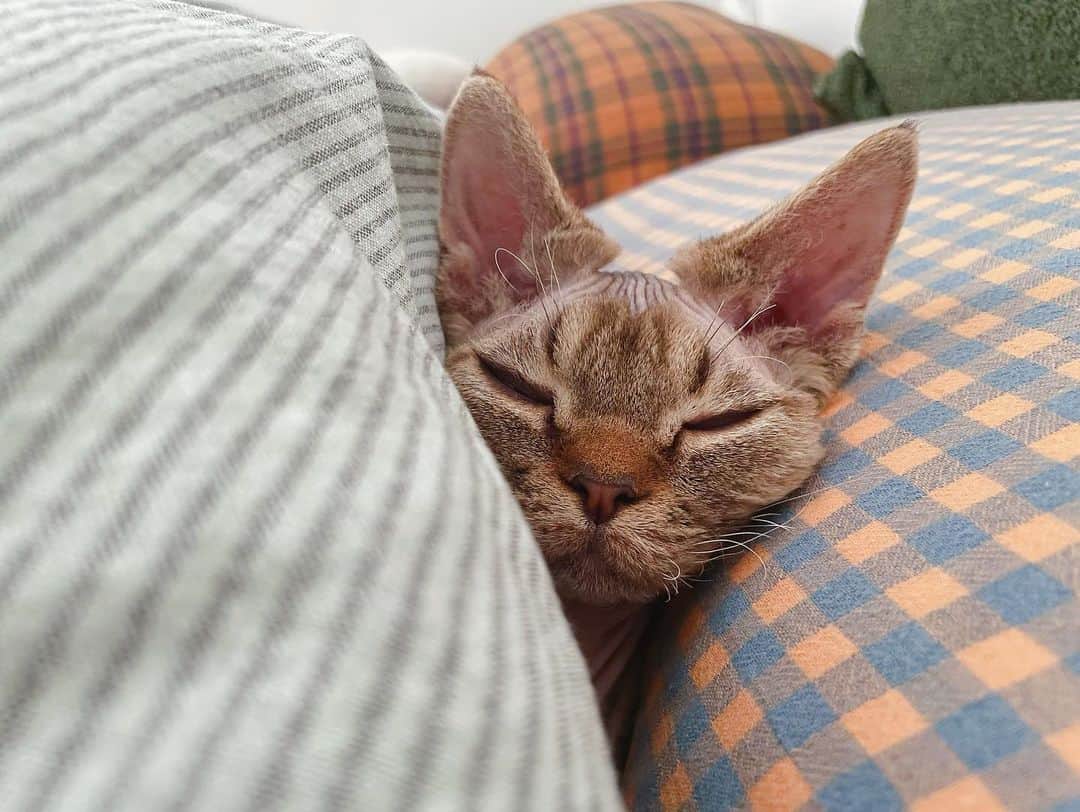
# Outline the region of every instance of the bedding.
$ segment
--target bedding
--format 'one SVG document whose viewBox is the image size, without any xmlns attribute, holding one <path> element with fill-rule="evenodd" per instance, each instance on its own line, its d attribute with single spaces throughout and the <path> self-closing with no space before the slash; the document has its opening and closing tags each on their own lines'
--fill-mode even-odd
<svg viewBox="0 0 1080 812">
<path fill-rule="evenodd" d="M 771 518 L 777 524 L 742 557 L 666 606 L 653 633 L 642 708 L 622 786 L 633 809 L 826 809 L 845 810 L 1070 809 L 1080 802 L 1080 479 L 1080 102 L 963 109 L 921 116 L 921 169 L 913 203 L 867 314 L 864 358 L 826 412 L 829 454 L 815 481 Z M 625 247 L 622 267 L 655 271 L 680 244 L 751 219 L 888 121 L 832 129 L 726 155 L 674 173 L 592 208 L 589 214 Z"/>
<path fill-rule="evenodd" d="M 0 793 L 6 809 L 423 809 L 617 809 L 621 803 L 587 677 L 528 529 L 441 368 L 442 337 L 432 300 L 439 122 L 358 38 L 298 31 L 172 2 L 37 0 L 5 4 L 0 29 L 7 50 L 0 71 L 0 419 Z M 648 654 L 646 692 L 622 793 L 632 808 L 1063 809 L 1080 800 L 1078 379 L 1080 375 L 1080 104 L 1043 104 L 924 115 L 920 187 L 869 314 L 864 360 L 828 411 L 830 456 L 804 498 L 790 502 L 754 551 L 665 607 Z M 800 184 L 880 124 L 875 122 L 737 152 L 668 175 L 591 210 L 624 246 L 623 265 L 651 271 L 683 241 L 740 223 Z"/>
<path fill-rule="evenodd" d="M 179 3 L 112 0 L 5 2 L 0 15 L 0 415 L 0 799 L 4 810 L 617 809 L 616 781 L 587 675 L 525 522 L 441 366 L 442 336 L 433 301 L 440 122 L 358 38 L 293 30 Z"/>
</svg>

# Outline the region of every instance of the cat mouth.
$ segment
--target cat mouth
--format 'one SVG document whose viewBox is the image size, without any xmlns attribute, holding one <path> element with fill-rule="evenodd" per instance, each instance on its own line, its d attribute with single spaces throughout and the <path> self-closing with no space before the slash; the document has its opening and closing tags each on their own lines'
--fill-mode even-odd
<svg viewBox="0 0 1080 812">
<path fill-rule="evenodd" d="M 584 554 L 598 556 L 601 558 L 606 558 L 605 548 L 613 535 L 610 529 L 604 525 L 589 527 L 583 534 L 585 540 L 584 547 Z"/>
<path fill-rule="evenodd" d="M 656 586 L 629 577 L 595 555 L 586 555 L 573 563 L 551 568 L 558 593 L 564 596 L 597 605 L 615 605 L 631 603 L 648 603 L 658 595 Z"/>
<path fill-rule="evenodd" d="M 654 577 L 648 577 L 648 568 L 644 562 L 634 562 L 627 557 L 626 550 L 633 546 L 618 532 L 606 526 L 600 526 L 577 532 L 578 542 L 574 551 L 545 549 L 545 554 L 558 590 L 565 596 L 596 604 L 643 603 L 653 600 L 663 588 Z"/>
</svg>

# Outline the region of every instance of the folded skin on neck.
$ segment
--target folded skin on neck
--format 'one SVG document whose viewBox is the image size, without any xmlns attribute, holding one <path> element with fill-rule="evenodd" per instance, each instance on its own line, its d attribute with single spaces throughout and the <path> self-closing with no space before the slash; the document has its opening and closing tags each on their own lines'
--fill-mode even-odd
<svg viewBox="0 0 1080 812">
<path fill-rule="evenodd" d="M 620 767 L 624 760 L 637 711 L 640 692 L 641 665 L 644 654 L 642 640 L 651 618 L 654 604 L 627 603 L 610 606 L 599 606 L 564 597 L 562 601 L 563 608 L 586 661 L 616 762 Z"/>
</svg>

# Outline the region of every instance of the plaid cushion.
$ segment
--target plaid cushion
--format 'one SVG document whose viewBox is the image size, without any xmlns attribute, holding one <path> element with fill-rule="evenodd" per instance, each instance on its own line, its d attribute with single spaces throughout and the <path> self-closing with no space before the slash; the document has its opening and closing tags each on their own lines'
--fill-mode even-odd
<svg viewBox="0 0 1080 812">
<path fill-rule="evenodd" d="M 1076 466 L 1080 443 L 1080 103 L 963 110 L 926 116 L 922 132 L 922 166 L 915 199 L 868 314 L 865 358 L 828 410 L 829 457 L 804 497 L 785 504 L 779 527 L 745 556 L 669 606 L 656 636 L 645 701 L 623 786 L 636 809 L 725 807 L 859 809 L 1049 809 L 1080 800 L 1080 479 Z M 624 266 L 654 270 L 681 242 L 746 220 L 885 123 L 841 128 L 723 157 L 672 175 L 593 209 L 593 214 L 627 249 Z"/>
<path fill-rule="evenodd" d="M 657 2 L 614 6 L 572 15 L 528 33 L 499 53 L 486 68 L 509 86 L 547 147 L 557 173 L 572 198 L 582 204 L 595 202 L 676 168 L 732 148 L 774 140 L 823 126 L 826 117 L 812 96 L 813 76 L 831 69 L 831 60 L 819 51 L 773 33 L 736 23 L 711 11 L 686 3 Z"/>
</svg>

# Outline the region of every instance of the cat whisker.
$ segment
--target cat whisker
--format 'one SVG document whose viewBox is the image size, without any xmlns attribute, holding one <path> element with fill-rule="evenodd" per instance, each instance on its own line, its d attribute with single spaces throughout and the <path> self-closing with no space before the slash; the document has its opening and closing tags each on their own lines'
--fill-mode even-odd
<svg viewBox="0 0 1080 812">
<path fill-rule="evenodd" d="M 780 523 L 774 522 L 768 519 L 758 518 L 753 521 L 762 523 L 777 529 L 791 530 L 791 528 L 788 524 L 784 523 Z"/>
<path fill-rule="evenodd" d="M 702 576 L 694 578 L 688 578 L 686 584 L 691 587 L 695 584 L 711 582 L 712 579 Z"/>
<path fill-rule="evenodd" d="M 515 312 L 510 312 L 495 317 L 486 322 L 488 326 L 510 319 L 517 318 L 519 314 Z"/>
<path fill-rule="evenodd" d="M 771 509 L 822 493 L 857 480 L 861 477 L 857 475 L 835 484 L 825 486 L 800 493 L 775 501 L 766 506 Z M 782 510 L 772 510 L 768 512 L 755 514 L 749 521 L 754 522 L 761 521 L 769 518 L 776 518 L 781 516 L 786 512 Z M 807 506 L 803 506 L 800 510 L 787 519 L 787 524 L 800 516 Z"/>
<path fill-rule="evenodd" d="M 549 260 L 549 264 L 551 271 L 551 276 L 554 280 L 560 296 L 562 295 L 561 281 L 555 267 L 550 244 L 550 236 L 546 236 L 544 241 L 545 249 Z"/>
<path fill-rule="evenodd" d="M 725 549 L 725 545 L 721 544 L 705 550 L 695 550 L 693 555 L 700 556 L 708 556 Z"/>
<path fill-rule="evenodd" d="M 719 315 L 720 310 L 722 306 L 718 306 L 715 310 L 710 320 L 705 329 L 706 335 L 706 345 L 707 345 L 709 336 L 711 335 L 711 331 Z"/>
<path fill-rule="evenodd" d="M 772 356 L 764 355 L 751 355 L 747 356 L 743 356 L 747 359 L 762 359 L 776 362 L 791 371 L 790 365 L 786 362 Z"/>
<path fill-rule="evenodd" d="M 529 232 L 529 255 L 533 262 L 533 266 L 529 268 L 541 289 L 542 294 L 546 295 L 546 291 L 537 269 L 537 256 L 535 246 L 535 230 L 530 227 Z"/>
<path fill-rule="evenodd" d="M 708 554 L 703 554 L 696 563 L 702 567 L 706 567 L 711 563 L 721 558 L 744 554 L 744 551 L 740 548 L 736 550 L 736 546 L 728 545 L 708 551 Z"/>
<path fill-rule="evenodd" d="M 499 274 L 505 283 L 514 291 L 520 294 L 520 290 L 511 282 L 501 267 L 501 264 L 499 260 L 499 251 L 507 249 L 497 248 L 494 254 L 494 263 Z"/>
<path fill-rule="evenodd" d="M 773 520 L 765 518 L 753 519 L 770 529 L 763 531 L 758 531 L 757 538 L 766 538 L 778 530 L 789 530 L 793 529 L 783 522 L 773 522 Z M 791 519 L 797 518 L 799 514 L 796 513 Z"/>
<path fill-rule="evenodd" d="M 724 345 L 711 359 L 713 361 L 721 355 L 753 321 L 767 311 L 776 307 L 774 303 L 759 308 L 741 325 Z"/>
<path fill-rule="evenodd" d="M 548 256 L 550 272 L 549 277 L 549 288 L 553 288 L 557 287 L 560 296 L 555 299 L 556 312 L 561 313 L 561 282 L 555 268 L 550 248 L 550 237 L 545 236 L 544 241 L 546 251 Z M 543 289 L 543 285 L 540 281 L 537 266 L 539 259 L 535 245 L 535 229 L 530 227 L 529 234 L 530 254 L 534 262 L 533 274 Z"/>
<path fill-rule="evenodd" d="M 750 544 L 755 540 L 767 538 L 779 529 L 788 529 L 786 525 L 773 522 L 768 523 L 773 526 L 768 530 L 759 532 L 749 531 L 742 531 L 726 534 L 720 537 L 703 542 L 699 542 L 697 546 L 703 546 L 707 544 L 717 545 L 708 550 L 698 551 L 697 555 L 706 556 L 699 564 L 703 567 L 716 560 L 742 554 L 746 551 L 754 555 L 762 566 L 763 577 L 767 577 L 767 566 L 764 559 Z M 751 536 L 747 541 L 740 541 L 734 536 Z"/>
<path fill-rule="evenodd" d="M 830 490 L 853 480 L 855 476 L 835 485 L 830 485 L 826 486 L 778 500 L 770 504 L 770 507 L 786 504 L 799 499 L 809 497 Z"/>
<path fill-rule="evenodd" d="M 742 535 L 752 535 L 758 531 L 756 531 L 745 529 L 741 529 L 728 532 L 720 535 L 711 540 L 713 541 L 723 539 L 728 537 L 732 537 Z"/>
<path fill-rule="evenodd" d="M 741 550 L 726 550 L 703 560 L 701 564 L 703 567 L 722 559 L 746 555 L 745 551 L 740 549 Z"/>
<path fill-rule="evenodd" d="M 755 556 L 761 565 L 763 573 L 763 577 L 767 577 L 767 566 L 763 557 L 753 548 L 749 544 L 744 542 L 732 541 L 732 544 L 743 548 Z"/>
<path fill-rule="evenodd" d="M 669 562 L 675 570 L 675 575 L 663 574 L 665 591 L 666 591 L 666 602 L 670 602 L 671 598 L 678 595 L 680 586 L 686 582 L 683 575 L 681 566 L 673 557 L 667 557 Z"/>
<path fill-rule="evenodd" d="M 535 268 L 526 262 L 516 253 L 506 248 L 501 247 L 496 249 L 496 256 L 501 252 L 505 252 L 515 259 L 518 263 L 536 279 L 542 293 L 545 297 L 547 294 L 547 289 L 543 282 L 542 277 Z"/>
<path fill-rule="evenodd" d="M 734 545 L 734 540 L 722 539 L 713 539 L 713 546 L 693 551 L 693 554 L 698 556 L 707 555 L 726 549 Z"/>
<path fill-rule="evenodd" d="M 529 266 L 522 258 L 512 251 L 501 247 L 496 249 L 495 254 L 497 268 L 498 266 L 498 255 L 500 251 L 505 252 L 517 260 L 522 267 L 533 275 L 537 282 L 541 293 L 539 300 L 549 326 L 553 330 L 554 328 L 550 313 L 547 308 L 546 301 L 548 294 L 548 290 L 544 284 L 541 276 L 535 267 Z M 499 267 L 500 273 L 503 273 Z"/>
<path fill-rule="evenodd" d="M 780 529 L 790 529 L 781 524 L 777 524 L 773 523 L 772 527 L 768 530 L 759 533 L 758 538 L 767 538 L 769 537 Z"/>
<path fill-rule="evenodd" d="M 713 545 L 707 549 L 694 551 L 696 556 L 704 556 L 706 560 L 699 562 L 702 566 L 716 559 L 718 552 L 722 556 L 735 554 L 730 551 L 736 548 L 740 550 L 749 549 L 749 544 L 760 539 L 767 538 L 779 528 L 775 527 L 766 531 L 760 532 L 748 531 L 737 535 L 750 536 L 745 541 L 741 541 L 730 535 L 708 540 L 699 544 L 698 546 Z"/>
<path fill-rule="evenodd" d="M 706 544 L 739 536 L 756 536 L 759 531 L 749 530 L 740 530 L 725 534 L 713 539 L 697 543 L 700 544 Z"/>
<path fill-rule="evenodd" d="M 748 542 L 742 542 L 734 540 L 722 539 L 713 540 L 716 544 L 712 547 L 706 550 L 694 551 L 697 556 L 710 556 L 716 553 L 720 553 L 730 551 L 737 548 L 741 549 Z"/>
<path fill-rule="evenodd" d="M 553 257 L 550 244 L 551 240 L 550 236 L 546 236 L 544 240 L 545 250 L 549 260 L 549 266 L 551 270 L 551 274 L 558 292 L 558 295 L 555 300 L 556 310 L 561 318 L 564 311 L 565 303 L 562 293 L 561 280 L 554 263 Z"/>
<path fill-rule="evenodd" d="M 703 568 L 717 561 L 729 558 L 745 556 L 747 551 L 742 549 L 736 550 L 729 549 L 719 553 L 702 562 L 701 565 Z M 763 572 L 763 577 L 767 577 L 767 569 L 760 555 L 750 547 L 750 552 L 762 562 Z"/>
<path fill-rule="evenodd" d="M 710 322 L 706 329 L 705 347 L 707 349 L 709 345 L 722 326 L 726 324 L 726 320 L 722 318 L 716 323 L 718 317 L 723 308 L 726 304 L 726 298 L 718 305 Z"/>
</svg>

